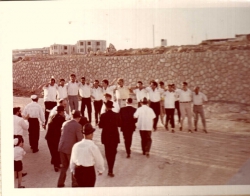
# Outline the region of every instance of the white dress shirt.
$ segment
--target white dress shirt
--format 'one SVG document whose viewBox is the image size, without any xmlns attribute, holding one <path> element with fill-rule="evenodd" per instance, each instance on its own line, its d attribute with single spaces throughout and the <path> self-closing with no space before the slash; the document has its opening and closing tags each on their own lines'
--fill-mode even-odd
<svg viewBox="0 0 250 196">
<path fill-rule="evenodd" d="M 91 90 L 91 93 L 94 98 L 94 101 L 99 101 L 103 99 L 103 89 L 100 87 L 96 87 L 98 88 L 93 87 Z"/>
<path fill-rule="evenodd" d="M 114 100 L 114 91 L 116 88 L 116 86 L 114 85 L 110 86 L 107 86 L 106 90 L 103 86 L 102 90 L 103 88 L 103 94 L 107 93 L 111 95 L 111 97 L 112 95 L 111 100 Z M 103 95 L 103 101 L 105 101 L 105 97 Z"/>
<path fill-rule="evenodd" d="M 181 89 L 175 89 L 176 97 L 176 101 L 179 101 L 179 93 Z"/>
<path fill-rule="evenodd" d="M 64 99 L 68 97 L 68 91 L 67 93 L 68 89 L 67 91 L 67 85 L 62 86 L 64 87 L 60 86 L 58 86 L 57 91 L 57 98 L 60 99 Z"/>
<path fill-rule="evenodd" d="M 44 92 L 44 101 L 50 101 L 54 102 L 56 101 L 57 89 L 58 88 L 57 84 L 52 85 L 54 86 L 49 85 L 48 87 L 44 86 L 43 88 Z"/>
<path fill-rule="evenodd" d="M 26 153 L 22 147 L 18 146 L 14 147 L 14 159 L 15 161 L 19 161 L 23 159 L 23 158 Z"/>
<path fill-rule="evenodd" d="M 197 96 L 195 92 L 193 92 L 193 104 L 196 105 L 203 105 L 204 100 L 205 101 L 208 101 L 207 96 L 201 92 L 197 93 L 199 94 Z"/>
<path fill-rule="evenodd" d="M 79 93 L 82 98 L 89 98 L 91 95 L 91 85 L 89 85 L 85 83 L 84 86 L 81 82 L 79 85 Z"/>
<path fill-rule="evenodd" d="M 147 91 L 145 89 L 141 89 L 141 91 L 138 87 L 137 89 L 133 90 L 133 93 L 135 93 L 137 101 L 137 102 L 141 102 L 139 101 L 143 100 L 143 99 L 145 96 L 148 100 L 149 98 Z"/>
<path fill-rule="evenodd" d="M 22 114 L 23 116 L 27 116 L 29 113 L 29 117 L 32 118 L 39 118 L 44 125 L 45 121 L 45 118 L 44 113 L 41 106 L 37 103 L 38 102 L 33 101 L 32 102 L 26 105 L 24 109 Z"/>
<path fill-rule="evenodd" d="M 78 94 L 79 87 L 79 83 L 75 82 L 74 83 L 70 81 L 65 85 L 67 85 L 68 95 L 71 96 L 77 96 Z"/>
<path fill-rule="evenodd" d="M 75 171 L 75 166 L 85 166 L 83 167 L 95 166 L 97 171 L 102 174 L 105 170 L 104 165 L 104 160 L 99 149 L 94 143 L 92 140 L 84 139 L 82 139 L 82 140 L 73 145 L 70 162 L 70 170 L 73 174 Z"/>
<path fill-rule="evenodd" d="M 149 100 L 152 102 L 159 102 L 161 99 L 161 94 L 160 90 L 156 88 L 154 91 L 151 87 L 146 87 L 146 91 L 148 92 L 149 96 Z"/>
<path fill-rule="evenodd" d="M 50 112 L 49 114 L 49 118 L 52 116 L 57 114 L 58 113 L 57 108 L 59 106 L 55 106 Z M 70 120 L 71 118 L 71 116 L 66 113 L 68 112 L 64 111 L 65 119 L 66 120 Z"/>
<path fill-rule="evenodd" d="M 28 120 L 24 120 L 24 119 L 16 115 L 13 115 L 14 135 L 19 135 L 23 136 L 23 132 L 24 130 L 28 130 L 29 126 L 29 124 Z"/>
<path fill-rule="evenodd" d="M 113 102 L 113 106 L 114 106 L 112 109 L 113 112 L 118 113 L 119 113 L 120 109 L 120 107 L 117 101 L 111 101 Z M 103 103 L 101 110 L 100 114 L 101 113 L 102 114 L 106 112 L 106 105 Z"/>
<path fill-rule="evenodd" d="M 138 108 L 134 114 L 134 118 L 138 118 L 137 123 L 137 128 L 140 130 L 152 131 L 153 127 L 153 120 L 156 116 L 154 112 L 151 108 L 146 105 L 142 105 L 142 106 Z"/>
<path fill-rule="evenodd" d="M 175 108 L 175 104 L 176 96 L 175 92 L 166 91 L 163 93 L 164 101 L 164 108 L 169 108 L 169 109 L 173 108 L 171 109 Z"/>
<path fill-rule="evenodd" d="M 192 98 L 192 91 L 189 89 L 188 89 L 185 91 L 181 89 L 178 91 L 179 99 L 179 101 L 182 102 L 191 102 Z"/>
<path fill-rule="evenodd" d="M 115 92 L 117 100 L 118 99 L 128 99 L 129 97 L 129 88 L 125 86 L 122 87 L 118 86 L 117 87 L 117 88 Z"/>
</svg>

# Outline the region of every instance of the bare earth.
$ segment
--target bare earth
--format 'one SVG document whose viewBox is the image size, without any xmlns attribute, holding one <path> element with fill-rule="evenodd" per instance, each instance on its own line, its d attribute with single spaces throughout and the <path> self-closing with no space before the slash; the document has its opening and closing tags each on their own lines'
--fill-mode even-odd
<svg viewBox="0 0 250 196">
<path fill-rule="evenodd" d="M 131 158 L 127 160 L 122 134 L 120 134 L 121 142 L 118 147 L 118 151 L 114 168 L 115 177 L 111 178 L 107 176 L 107 170 L 101 176 L 97 176 L 96 187 L 108 187 L 161 186 L 210 185 L 224 185 L 228 183 L 241 167 L 250 157 L 250 125 L 248 119 L 250 119 L 249 114 L 231 113 L 216 113 L 206 112 L 208 134 L 203 133 L 201 124 L 199 124 L 198 132 L 191 134 L 187 132 L 187 128 L 184 127 L 183 132 L 179 131 L 178 125 L 175 133 L 168 132 L 159 124 L 158 130 L 151 135 L 153 141 L 150 154 L 150 158 L 147 158 L 141 154 L 141 146 L 139 133 L 137 129 L 133 135 L 132 152 Z M 44 138 L 46 132 L 42 129 L 40 133 L 39 152 L 34 154 L 29 147 L 28 134 L 26 131 L 24 136 L 25 144 L 24 148 L 27 153 L 23 161 L 24 168 L 24 172 L 28 172 L 28 175 L 23 178 L 23 184 L 28 188 L 43 188 L 56 187 L 59 172 L 54 172 L 53 167 L 50 163 L 50 154 L 48 149 L 46 140 Z M 30 102 L 30 98 L 18 97 L 14 97 L 14 106 L 18 106 L 23 107 Z M 97 129 L 94 136 L 94 141 L 98 146 L 105 159 L 104 148 L 100 141 L 101 130 Z M 68 170 L 68 175 L 65 183 L 66 187 L 70 187 L 71 183 Z M 42 98 L 38 102 L 44 107 Z M 214 104 L 208 102 L 208 106 Z M 107 168 L 106 159 L 105 160 L 105 167 Z M 175 116 L 176 121 L 178 116 Z M 187 124 L 185 119 L 185 126 Z"/>
</svg>

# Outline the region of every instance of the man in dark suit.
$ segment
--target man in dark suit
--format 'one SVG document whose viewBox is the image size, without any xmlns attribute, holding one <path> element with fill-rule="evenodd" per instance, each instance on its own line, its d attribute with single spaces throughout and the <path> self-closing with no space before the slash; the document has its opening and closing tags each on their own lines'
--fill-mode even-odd
<svg viewBox="0 0 250 196">
<path fill-rule="evenodd" d="M 132 105 L 132 99 L 130 98 L 129 97 L 126 101 L 126 107 L 124 107 L 120 109 L 121 123 L 121 130 L 123 133 L 125 146 L 127 154 L 127 158 L 130 158 L 131 151 L 130 146 L 131 148 L 132 140 L 133 132 L 134 132 L 136 127 L 135 124 L 138 121 L 133 116 L 136 110 Z"/>
<path fill-rule="evenodd" d="M 105 153 L 107 161 L 108 167 L 108 176 L 113 177 L 114 177 L 113 170 L 114 165 L 116 156 L 118 143 L 120 143 L 118 128 L 119 127 L 121 127 L 121 122 L 120 115 L 112 111 L 113 106 L 113 102 L 108 100 L 105 104 L 106 108 L 106 112 L 101 115 L 100 117 L 99 128 L 102 128 L 101 141 L 105 148 Z"/>
<path fill-rule="evenodd" d="M 74 111 L 73 109 L 72 113 L 73 119 L 65 122 L 62 126 L 62 131 L 58 149 L 60 156 L 61 162 L 63 166 L 61 169 L 60 175 L 58 180 L 57 187 L 65 187 L 64 183 L 66 178 L 66 173 L 68 169 L 70 161 L 71 153 L 72 148 L 74 144 L 82 140 L 83 138 L 82 127 L 79 123 L 80 119 L 81 119 L 81 115 L 80 111 Z M 72 187 L 77 187 L 77 184 L 75 179 L 72 175 Z"/>
</svg>

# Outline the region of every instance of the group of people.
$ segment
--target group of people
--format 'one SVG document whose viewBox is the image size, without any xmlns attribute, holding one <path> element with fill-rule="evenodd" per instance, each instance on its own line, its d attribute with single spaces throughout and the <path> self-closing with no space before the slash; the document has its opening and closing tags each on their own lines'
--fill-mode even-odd
<svg viewBox="0 0 250 196">
<path fill-rule="evenodd" d="M 131 153 L 132 136 L 137 126 L 140 132 L 141 140 L 142 154 L 148 158 L 152 142 L 151 133 L 157 130 L 157 124 L 160 117 L 167 131 L 169 130 L 168 123 L 170 123 L 173 134 L 175 127 L 174 113 L 177 109 L 178 118 L 181 132 L 186 115 L 188 119 L 188 132 L 192 133 L 192 114 L 191 105 L 193 101 L 193 106 L 195 131 L 197 131 L 198 114 L 201 115 L 203 126 L 203 131 L 207 134 L 203 106 L 203 102 L 207 101 L 207 97 L 199 91 L 199 87 L 195 88 L 194 93 L 189 89 L 187 83 L 183 82 L 182 89 L 176 89 L 175 84 L 170 84 L 165 88 L 164 83 L 160 81 L 158 86 L 158 82 L 154 80 L 150 81 L 150 86 L 144 86 L 142 82 L 138 81 L 136 87 L 124 86 L 124 80 L 120 78 L 113 80 L 109 85 L 109 80 L 102 80 L 101 85 L 97 79 L 92 83 L 87 82 L 85 77 L 81 77 L 81 82 L 78 82 L 75 74 L 70 74 L 70 80 L 66 85 L 64 79 L 60 79 L 59 85 L 55 83 L 55 79 L 51 78 L 50 82 L 40 86 L 39 89 L 43 89 L 44 93 L 44 97 L 45 113 L 42 108 L 38 103 L 38 95 L 31 95 L 32 102 L 25 106 L 21 113 L 20 107 L 13 108 L 14 120 L 14 147 L 19 149 L 23 144 L 23 130 L 28 130 L 29 134 L 29 144 L 34 153 L 39 152 L 38 145 L 40 128 L 39 121 L 47 131 L 45 138 L 51 155 L 51 164 L 53 164 L 56 172 L 60 171 L 57 187 L 64 187 L 65 178 L 69 166 L 72 174 L 72 187 L 93 187 L 96 179 L 95 166 L 100 176 L 104 171 L 104 161 L 99 149 L 92 140 L 95 129 L 92 125 L 92 101 L 94 106 L 95 125 L 102 129 L 101 137 L 101 141 L 104 146 L 105 154 L 108 166 L 108 176 L 114 177 L 113 167 L 114 167 L 118 144 L 120 143 L 119 132 L 119 127 L 123 134 L 127 156 L 130 159 Z M 20 162 L 25 153 L 15 149 L 15 157 L 14 162 L 16 175 L 18 175 L 18 187 L 23 188 L 20 178 L 28 173 L 22 173 L 22 167 L 16 167 L 16 162 Z M 130 96 L 130 93 L 134 93 L 138 104 L 136 109 L 133 105 L 133 100 Z M 86 106 L 87 108 L 88 119 L 84 116 Z M 79 97 L 80 96 L 81 104 L 79 108 Z M 164 117 L 166 113 L 166 119 L 164 124 Z M 113 84 L 117 81 L 116 85 Z"/>
</svg>

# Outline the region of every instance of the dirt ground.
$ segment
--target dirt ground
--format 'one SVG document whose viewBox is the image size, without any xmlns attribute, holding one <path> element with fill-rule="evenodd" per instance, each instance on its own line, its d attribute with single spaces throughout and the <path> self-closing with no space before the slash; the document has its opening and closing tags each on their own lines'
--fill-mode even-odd
<svg viewBox="0 0 250 196">
<path fill-rule="evenodd" d="M 94 137 L 94 142 L 98 145 L 105 160 L 105 166 L 106 170 L 101 176 L 97 176 L 95 187 L 130 187 L 153 186 L 189 186 L 212 185 L 225 185 L 236 175 L 239 169 L 250 157 L 250 123 L 249 125 L 250 114 L 246 113 L 242 114 L 238 113 L 213 113 L 207 109 L 213 107 L 214 103 L 208 103 L 205 110 L 208 134 L 202 133 L 202 126 L 200 122 L 198 131 L 192 134 L 187 132 L 187 124 L 186 120 L 183 131 L 179 131 L 177 126 L 175 134 L 165 130 L 159 122 L 157 131 L 152 134 L 153 141 L 150 154 L 150 158 L 147 158 L 141 154 L 141 148 L 139 132 L 137 129 L 133 135 L 132 152 L 131 158 L 127 159 L 122 135 L 120 134 L 121 142 L 118 147 L 118 151 L 114 168 L 115 177 L 111 178 L 107 176 L 107 166 L 104 152 L 104 148 L 100 141 L 101 130 L 97 128 Z M 56 187 L 59 172 L 54 172 L 53 167 L 50 163 L 50 155 L 46 141 L 44 138 L 46 131 L 41 128 L 39 146 L 39 152 L 34 154 L 30 151 L 28 140 L 28 132 L 24 133 L 25 144 L 24 148 L 27 153 L 23 161 L 24 171 L 29 173 L 23 179 L 23 184 L 28 188 L 49 188 Z M 13 97 L 14 102 L 12 106 L 19 106 L 23 108 L 26 104 L 30 102 L 30 98 L 18 97 Z M 68 174 L 65 183 L 66 187 L 70 187 L 71 183 L 68 170 Z M 39 99 L 39 104 L 44 107 L 42 99 Z M 177 120 L 177 115 L 174 119 Z"/>
</svg>

